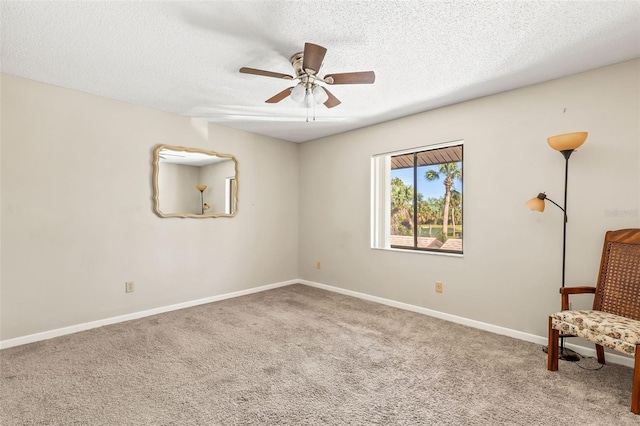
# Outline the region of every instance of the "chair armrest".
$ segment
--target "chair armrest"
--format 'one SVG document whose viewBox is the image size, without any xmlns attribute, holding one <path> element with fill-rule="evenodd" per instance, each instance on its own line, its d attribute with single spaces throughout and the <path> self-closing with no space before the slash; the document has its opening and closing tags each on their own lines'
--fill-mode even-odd
<svg viewBox="0 0 640 426">
<path fill-rule="evenodd" d="M 560 288 L 560 292 L 562 299 L 562 310 L 569 310 L 569 295 L 574 294 L 584 294 L 591 293 L 595 294 L 596 288 L 589 286 L 580 286 L 576 287 L 568 287 Z"/>
<path fill-rule="evenodd" d="M 578 294 L 591 293 L 595 293 L 596 288 L 591 286 L 579 286 L 577 287 L 568 287 L 560 288 L 560 293 L 564 295 L 565 294 Z"/>
</svg>

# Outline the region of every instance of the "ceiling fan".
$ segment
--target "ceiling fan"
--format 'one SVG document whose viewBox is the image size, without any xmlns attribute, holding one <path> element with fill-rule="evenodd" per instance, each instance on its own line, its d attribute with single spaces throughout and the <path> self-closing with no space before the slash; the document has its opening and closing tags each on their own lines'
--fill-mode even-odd
<svg viewBox="0 0 640 426">
<path fill-rule="evenodd" d="M 298 84 L 282 91 L 265 101 L 267 103 L 276 103 L 290 96 L 293 101 L 308 105 L 323 103 L 327 108 L 332 108 L 342 103 L 327 88 L 320 85 L 321 82 L 327 85 L 344 84 L 372 84 L 375 80 L 375 73 L 371 71 L 354 72 L 346 73 L 328 74 L 321 78 L 318 74 L 327 49 L 321 46 L 311 43 L 305 43 L 304 51 L 294 54 L 290 60 L 293 67 L 295 76 L 269 71 L 246 67 L 240 68 L 239 72 L 244 73 L 290 80 L 298 80 Z"/>
</svg>

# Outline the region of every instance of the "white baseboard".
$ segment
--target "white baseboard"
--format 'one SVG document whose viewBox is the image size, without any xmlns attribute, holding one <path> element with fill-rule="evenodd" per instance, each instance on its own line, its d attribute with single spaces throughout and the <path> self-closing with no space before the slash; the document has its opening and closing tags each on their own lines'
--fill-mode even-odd
<svg viewBox="0 0 640 426">
<path fill-rule="evenodd" d="M 141 318 L 172 311 L 242 296 L 264 291 L 293 284 L 299 283 L 299 280 L 290 280 L 244 290 L 195 300 L 147 310 L 80 324 L 14 338 L 0 341 L 0 349 L 3 349 L 58 337 L 103 326 Z"/>
<path fill-rule="evenodd" d="M 542 345 L 546 345 L 548 341 L 547 337 L 539 336 L 495 325 L 437 311 L 405 303 L 383 298 L 306 280 L 299 280 L 300 283 L 310 286 L 353 297 L 374 302 L 409 311 L 418 313 L 437 318 L 502 335 Z M 634 368 L 634 359 L 626 356 L 613 353 L 606 353 L 607 362 L 626 366 Z M 584 356 L 595 357 L 596 353 L 594 348 L 589 348 L 574 344 L 566 343 L 565 346 L 579 353 Z"/>
<path fill-rule="evenodd" d="M 251 294 L 298 283 L 357 298 L 437 318 L 521 340 L 543 345 L 547 345 L 547 338 L 491 324 L 478 321 L 409 304 L 366 294 L 307 280 L 295 279 L 205 298 L 118 316 L 19 337 L 0 341 L 0 349 L 8 348 L 49 339 L 95 328 L 195 306 Z M 635 364 L 633 358 L 613 353 L 606 353 L 607 361 L 633 368 Z M 585 356 L 596 357 L 595 349 L 567 343 L 567 347 Z"/>
</svg>

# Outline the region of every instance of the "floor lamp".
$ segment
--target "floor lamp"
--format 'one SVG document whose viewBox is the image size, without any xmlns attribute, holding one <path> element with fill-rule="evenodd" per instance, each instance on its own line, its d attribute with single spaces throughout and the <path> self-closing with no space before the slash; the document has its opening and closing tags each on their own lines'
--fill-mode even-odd
<svg viewBox="0 0 640 426">
<path fill-rule="evenodd" d="M 203 185 L 199 184 L 201 185 L 196 185 L 196 189 L 200 191 L 201 193 L 201 214 L 204 215 L 205 205 L 203 198 L 203 193 L 207 188 L 209 186 L 205 185 Z M 208 209 L 208 204 L 206 208 Z"/>
<path fill-rule="evenodd" d="M 547 139 L 550 146 L 561 153 L 565 159 L 564 198 L 564 202 L 562 206 L 547 197 L 545 193 L 539 193 L 537 196 L 526 202 L 526 206 L 535 211 L 543 212 L 545 208 L 545 200 L 547 200 L 563 211 L 564 220 L 563 221 L 563 237 L 562 260 L 562 274 L 561 287 L 565 287 L 566 244 L 567 224 L 567 197 L 568 171 L 569 159 L 572 153 L 585 142 L 588 132 L 577 132 L 575 133 L 570 133 L 554 136 Z M 576 361 L 580 358 L 574 353 L 569 353 L 564 347 L 564 338 L 568 336 L 561 336 L 560 355 L 560 359 L 568 361 Z"/>
</svg>

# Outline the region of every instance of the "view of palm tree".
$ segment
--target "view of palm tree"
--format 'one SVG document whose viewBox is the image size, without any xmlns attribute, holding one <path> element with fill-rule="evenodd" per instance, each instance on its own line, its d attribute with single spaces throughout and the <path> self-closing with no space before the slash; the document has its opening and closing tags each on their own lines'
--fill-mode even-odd
<svg viewBox="0 0 640 426">
<path fill-rule="evenodd" d="M 425 178 L 429 181 L 439 180 L 442 176 L 445 190 L 442 219 L 443 217 L 443 226 L 442 231 L 445 235 L 448 235 L 448 229 L 449 211 L 451 204 L 451 191 L 454 184 L 454 180 L 462 180 L 462 170 L 458 168 L 458 163 L 444 163 L 439 165 L 439 169 L 437 170 L 430 169 L 426 171 Z"/>
<path fill-rule="evenodd" d="M 413 211 L 414 192 L 412 186 L 406 186 L 401 179 L 396 177 L 391 180 L 391 212 L 392 222 L 391 227 L 393 235 L 411 235 L 414 227 Z"/>
<path fill-rule="evenodd" d="M 456 251 L 461 251 L 462 225 L 462 162 L 451 162 L 426 166 L 400 168 L 391 170 L 391 227 L 392 245 L 407 246 L 414 247 L 414 241 L 418 239 L 418 247 Z M 417 182 L 417 192 L 414 188 L 414 178 Z M 448 245 L 444 244 L 451 239 Z"/>
</svg>

